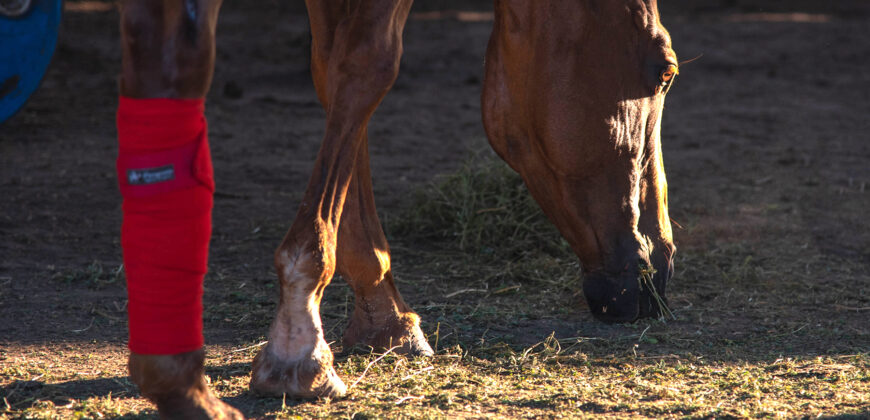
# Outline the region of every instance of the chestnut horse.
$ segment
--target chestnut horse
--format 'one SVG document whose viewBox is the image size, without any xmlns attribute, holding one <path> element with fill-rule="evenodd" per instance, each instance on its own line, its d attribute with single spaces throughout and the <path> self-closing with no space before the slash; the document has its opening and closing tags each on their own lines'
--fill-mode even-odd
<svg viewBox="0 0 870 420">
<path fill-rule="evenodd" d="M 583 289 L 593 314 L 602 321 L 619 322 L 660 315 L 674 255 L 660 142 L 660 123 L 664 99 L 679 69 L 669 36 L 660 22 L 656 0 L 604 0 L 558 1 L 495 0 L 495 20 L 486 55 L 486 73 L 482 98 L 484 124 L 492 147 L 524 180 L 532 195 L 578 256 L 585 272 Z M 402 34 L 413 0 L 306 0 L 311 30 L 311 71 L 317 94 L 327 116 L 323 142 L 295 220 L 274 255 L 280 286 L 280 302 L 265 345 L 253 362 L 250 388 L 259 393 L 300 397 L 340 397 L 347 389 L 333 368 L 333 355 L 323 336 L 319 307 L 323 291 L 337 271 L 355 292 L 355 309 L 343 338 L 345 347 L 360 344 L 415 355 L 433 354 L 415 314 L 397 291 L 391 270 L 389 247 L 376 212 L 370 174 L 367 129 L 369 119 L 396 79 L 402 54 Z M 215 54 L 215 29 L 221 0 L 124 0 L 121 5 L 123 63 L 120 94 L 134 98 L 203 98 L 210 87 Z M 172 355 L 130 355 L 131 378 L 166 417 L 236 417 L 240 414 L 211 395 L 203 379 L 202 349 L 191 353 Z"/>
</svg>

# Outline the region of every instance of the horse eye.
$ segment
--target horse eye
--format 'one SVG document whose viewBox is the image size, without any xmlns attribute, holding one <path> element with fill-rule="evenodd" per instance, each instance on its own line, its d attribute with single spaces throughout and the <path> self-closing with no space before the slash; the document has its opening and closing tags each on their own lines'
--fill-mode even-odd
<svg viewBox="0 0 870 420">
<path fill-rule="evenodd" d="M 660 76 L 660 87 L 664 88 L 668 87 L 679 72 L 677 66 L 673 64 L 670 64 L 661 71 Z"/>
</svg>

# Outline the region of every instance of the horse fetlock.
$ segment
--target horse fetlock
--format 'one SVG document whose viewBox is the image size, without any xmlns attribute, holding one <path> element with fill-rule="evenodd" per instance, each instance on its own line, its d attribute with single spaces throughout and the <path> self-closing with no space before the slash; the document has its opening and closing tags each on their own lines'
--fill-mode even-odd
<svg viewBox="0 0 870 420">
<path fill-rule="evenodd" d="M 318 252 L 315 247 L 305 246 L 282 246 L 276 251 L 274 262 L 282 287 L 297 283 L 312 287 L 326 279 L 330 278 L 335 266 L 334 257 L 334 245 L 324 244 Z"/>
<path fill-rule="evenodd" d="M 419 316 L 412 312 L 377 314 L 368 313 L 363 309 L 356 309 L 343 338 L 344 349 L 363 348 L 370 348 L 380 351 L 391 350 L 396 353 L 417 356 L 432 356 L 434 353 L 419 325 L 420 321 Z"/>
<path fill-rule="evenodd" d="M 288 353 L 271 342 L 255 357 L 252 367 L 251 390 L 258 394 L 278 396 L 287 395 L 297 398 L 338 398 L 346 394 L 347 388 L 333 368 L 333 355 L 327 344 L 320 338 L 319 342 L 301 357 L 295 358 L 281 357 Z"/>
</svg>

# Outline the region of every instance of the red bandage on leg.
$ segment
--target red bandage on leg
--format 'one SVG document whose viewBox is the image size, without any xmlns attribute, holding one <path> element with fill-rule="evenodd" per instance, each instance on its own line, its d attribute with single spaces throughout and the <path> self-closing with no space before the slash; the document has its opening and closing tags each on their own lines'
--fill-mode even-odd
<svg viewBox="0 0 870 420">
<path fill-rule="evenodd" d="M 123 218 L 121 240 L 128 287 L 129 349 L 138 354 L 175 354 L 194 350 L 203 346 L 202 325 L 202 281 L 207 269 L 208 244 L 211 232 L 211 214 L 214 186 L 212 168 L 207 139 L 203 99 L 136 99 L 121 97 L 117 115 L 119 150 L 117 165 L 120 189 L 123 197 Z"/>
</svg>

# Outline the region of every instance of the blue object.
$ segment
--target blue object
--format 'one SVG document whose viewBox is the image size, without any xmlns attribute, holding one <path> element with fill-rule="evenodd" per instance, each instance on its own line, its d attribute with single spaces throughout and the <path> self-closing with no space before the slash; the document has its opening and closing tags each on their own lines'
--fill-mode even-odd
<svg viewBox="0 0 870 420">
<path fill-rule="evenodd" d="M 19 110 L 38 87 L 48 67 L 56 47 L 62 11 L 62 0 L 33 0 L 31 7 L 23 16 L 12 18 L 0 15 L 0 123 L 8 119 Z"/>
</svg>

